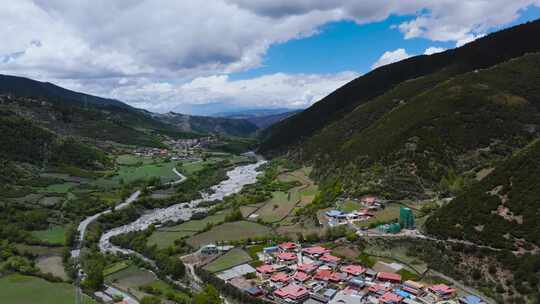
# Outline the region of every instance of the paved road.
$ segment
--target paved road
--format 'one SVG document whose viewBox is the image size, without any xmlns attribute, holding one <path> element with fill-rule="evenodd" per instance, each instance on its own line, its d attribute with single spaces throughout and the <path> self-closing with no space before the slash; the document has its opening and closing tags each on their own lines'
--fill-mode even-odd
<svg viewBox="0 0 540 304">
<path fill-rule="evenodd" d="M 84 239 L 88 226 L 102 215 L 107 214 L 112 212 L 112 209 L 106 210 L 88 217 L 79 223 L 77 230 L 79 234 L 77 246 L 71 253 L 72 258 L 79 258 Z M 128 304 L 140 304 L 137 300 L 130 295 L 116 288 L 111 286 L 105 285 L 106 289 L 106 293 L 113 295 L 114 294 L 121 295 Z M 119 205 L 115 206 L 115 210 L 119 210 L 127 207 L 137 200 L 142 192 L 137 190 L 121 203 Z M 174 173 L 179 176 L 179 179 L 175 181 L 170 183 L 172 185 L 180 183 L 186 180 L 186 177 L 176 170 L 176 168 L 172 168 Z M 139 254 L 138 255 L 144 260 L 153 264 L 154 262 Z M 79 272 L 79 276 L 81 280 L 84 278 L 84 274 L 81 269 Z M 80 269 L 80 259 L 77 267 Z"/>
<path fill-rule="evenodd" d="M 91 216 L 81 221 L 77 229 L 79 233 L 78 242 L 77 248 L 70 253 L 73 258 L 78 258 L 80 254 L 80 249 L 81 249 L 88 226 L 94 221 L 101 216 L 113 212 L 109 209 Z M 123 202 L 115 207 L 115 210 L 119 210 L 124 208 L 128 206 L 138 199 L 142 191 L 138 190 L 133 193 Z"/>
</svg>

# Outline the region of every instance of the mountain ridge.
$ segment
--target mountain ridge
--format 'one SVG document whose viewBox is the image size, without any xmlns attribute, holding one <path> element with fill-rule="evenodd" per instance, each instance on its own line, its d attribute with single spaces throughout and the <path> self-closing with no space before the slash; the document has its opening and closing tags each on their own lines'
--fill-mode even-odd
<svg viewBox="0 0 540 304">
<path fill-rule="evenodd" d="M 417 56 L 395 63 L 380 67 L 346 84 L 313 105 L 301 113 L 274 125 L 262 134 L 263 141 L 260 148 L 261 153 L 272 154 L 286 151 L 290 146 L 297 145 L 323 129 L 331 123 L 341 119 L 351 110 L 382 94 L 400 83 L 404 81 L 439 72 L 446 68 L 447 72 L 457 75 L 466 72 L 491 66 L 522 55 L 529 52 L 540 50 L 540 42 L 536 39 L 530 39 L 526 37 L 536 37 L 540 35 L 540 19 L 490 34 L 458 48 L 435 54 Z"/>
</svg>

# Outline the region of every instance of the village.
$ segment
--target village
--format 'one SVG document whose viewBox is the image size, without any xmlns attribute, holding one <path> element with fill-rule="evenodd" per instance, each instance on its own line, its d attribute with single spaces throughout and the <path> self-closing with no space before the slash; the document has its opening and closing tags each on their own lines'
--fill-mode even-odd
<svg viewBox="0 0 540 304">
<path fill-rule="evenodd" d="M 445 284 L 425 284 L 419 281 L 405 280 L 396 272 L 404 266 L 397 263 L 389 263 L 379 262 L 372 268 L 356 263 L 350 263 L 337 256 L 333 255 L 332 250 L 321 246 L 306 246 L 293 242 L 285 242 L 276 246 L 266 247 L 258 255 L 260 266 L 254 268 L 248 264 L 239 265 L 215 275 L 221 279 L 254 297 L 264 299 L 275 303 L 336 304 L 379 304 L 478 304 L 485 303 L 481 298 L 475 295 L 460 295 L 456 289 Z M 200 250 L 204 254 L 214 254 L 220 251 L 229 251 L 233 247 L 209 245 Z"/>
<path fill-rule="evenodd" d="M 338 304 L 379 304 L 477 304 L 486 303 L 477 295 L 469 294 L 443 283 L 426 283 L 421 280 L 404 279 L 400 272 L 405 266 L 396 262 L 377 261 L 375 265 L 369 267 L 359 262 L 340 257 L 323 244 L 304 244 L 297 242 L 284 242 L 275 246 L 265 247 L 257 254 L 257 261 L 238 265 L 214 274 L 219 278 L 254 297 L 277 303 Z M 369 220 L 386 207 L 375 197 L 365 197 L 358 200 L 362 208 L 348 212 L 332 209 L 324 211 L 324 223 L 331 227 L 346 225 L 356 228 L 356 234 L 361 237 L 368 233 L 368 229 L 357 228 L 356 223 Z M 409 235 L 417 233 L 414 214 L 410 208 L 401 206 L 398 210 L 398 218 L 387 223 L 376 225 L 369 229 L 369 233 L 380 235 Z M 219 246 L 211 244 L 201 248 L 199 254 L 209 256 L 218 255 L 222 252 L 230 252 L 235 246 Z"/>
<path fill-rule="evenodd" d="M 203 149 L 207 148 L 211 145 L 220 143 L 219 138 L 215 135 L 206 136 L 198 138 L 174 139 L 168 137 L 162 142 L 169 148 L 143 147 L 139 147 L 131 151 L 133 155 L 144 157 L 169 157 L 173 160 L 193 160 L 197 159 Z"/>
</svg>

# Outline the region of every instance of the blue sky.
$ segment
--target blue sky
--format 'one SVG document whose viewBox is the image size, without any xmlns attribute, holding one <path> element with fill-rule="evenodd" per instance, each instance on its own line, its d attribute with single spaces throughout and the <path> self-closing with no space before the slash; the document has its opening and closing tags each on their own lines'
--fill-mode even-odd
<svg viewBox="0 0 540 304">
<path fill-rule="evenodd" d="M 411 55 L 423 54 L 428 47 L 439 47 L 447 49 L 454 48 L 456 43 L 450 41 L 444 42 L 420 38 L 405 39 L 402 33 L 394 26 L 406 21 L 412 20 L 415 16 L 397 16 L 393 15 L 381 22 L 360 25 L 351 21 L 331 22 L 320 27 L 319 34 L 306 38 L 290 41 L 270 47 L 263 61 L 263 66 L 239 73 L 231 74 L 231 79 L 247 79 L 273 73 L 335 73 L 348 70 L 356 71 L 362 74 L 370 71 L 373 64 L 386 51 L 403 48 Z M 540 18 L 540 7 L 531 6 L 522 12 L 519 18 L 507 25 L 491 28 L 490 32 Z"/>
<path fill-rule="evenodd" d="M 49 1 L 35 0 L 18 0 L 4 2 L 0 14 L 0 73 L 21 76 L 54 83 L 72 90 L 118 99 L 134 106 L 158 112 L 174 111 L 201 114 L 249 108 L 306 108 L 348 82 L 376 67 L 423 53 L 429 48 L 448 49 L 493 31 L 540 17 L 540 0 L 270 0 L 162 0 L 158 6 L 154 0 L 115 1 L 105 0 L 82 1 L 62 0 Z"/>
</svg>

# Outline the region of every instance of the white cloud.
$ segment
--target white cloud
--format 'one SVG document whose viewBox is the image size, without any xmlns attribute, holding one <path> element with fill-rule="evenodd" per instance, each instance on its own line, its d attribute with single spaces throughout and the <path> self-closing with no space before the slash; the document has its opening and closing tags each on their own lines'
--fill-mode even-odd
<svg viewBox="0 0 540 304">
<path fill-rule="evenodd" d="M 442 0 L 440 1 L 434 1 L 430 4 L 426 5 L 426 10 L 421 13 L 414 19 L 410 21 L 401 23 L 398 28 L 404 33 L 406 39 L 421 37 L 436 41 L 455 41 L 458 46 L 471 41 L 484 35 L 489 29 L 501 26 L 509 23 L 517 19 L 522 10 L 531 5 L 540 5 L 540 0 L 515 0 L 511 1 L 503 0 L 470 0 L 464 1 Z"/>
<path fill-rule="evenodd" d="M 184 84 L 175 84 L 168 82 L 157 83 L 147 79 L 117 87 L 111 91 L 110 96 L 130 100 L 137 106 L 160 112 L 180 109 L 186 105 L 199 105 L 209 103 L 228 103 L 243 107 L 257 106 L 262 107 L 275 107 L 304 108 L 321 99 L 336 89 L 359 76 L 356 72 L 344 72 L 336 74 L 303 74 L 293 75 L 281 73 L 272 74 L 245 80 L 233 80 L 227 75 L 216 75 L 196 78 Z"/>
<path fill-rule="evenodd" d="M 424 52 L 425 55 L 429 55 L 442 52 L 446 50 L 445 48 L 439 47 L 428 47 Z"/>
<path fill-rule="evenodd" d="M 401 48 L 400 48 L 393 51 L 387 51 L 372 65 L 372 69 L 376 69 L 376 68 L 389 64 L 400 61 L 407 58 L 411 57 L 413 55 L 408 54 L 405 49 Z"/>
<path fill-rule="evenodd" d="M 121 99 L 138 100 L 136 84 L 147 86 L 148 91 L 165 94 L 159 100 L 169 97 L 177 102 L 186 102 L 170 92 L 165 84 L 175 87 L 198 78 L 215 77 L 260 66 L 269 46 L 316 34 L 320 26 L 332 21 L 353 20 L 359 24 L 383 20 L 392 15 L 414 15 L 414 19 L 397 26 L 406 38 L 423 37 L 437 41 L 452 41 L 459 45 L 476 38 L 492 28 L 504 25 L 516 19 L 522 9 L 540 0 L 465 0 L 461 1 L 447 0 L 432 1 L 424 0 L 397 1 L 387 0 L 358 1 L 354 0 L 216 0 L 210 1 L 188 0 L 161 0 L 158 5 L 155 1 L 147 0 L 113 1 L 107 0 L 82 1 L 68 0 L 19 0 L 3 1 L 0 16 L 0 73 L 13 74 L 64 84 L 71 88 L 91 92 L 99 92 L 106 96 L 113 95 Z M 323 79 L 329 75 L 318 75 Z M 243 99 L 239 96 L 230 99 Z"/>
</svg>

